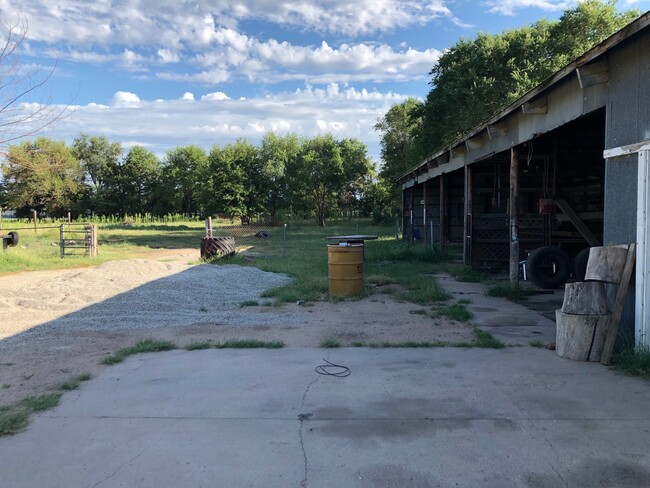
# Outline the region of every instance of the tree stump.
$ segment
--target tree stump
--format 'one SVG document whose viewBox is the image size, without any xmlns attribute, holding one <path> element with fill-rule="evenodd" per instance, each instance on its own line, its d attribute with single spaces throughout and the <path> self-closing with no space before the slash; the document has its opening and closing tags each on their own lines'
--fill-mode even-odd
<svg viewBox="0 0 650 488">
<path fill-rule="evenodd" d="M 204 259 L 208 259 L 214 257 L 218 257 L 232 255 L 235 253 L 235 242 L 234 237 L 230 236 L 224 237 L 213 237 L 203 237 L 201 244 L 201 257 Z"/>
<path fill-rule="evenodd" d="M 564 299 L 561 311 L 566 314 L 583 315 L 602 315 L 607 314 L 610 310 L 604 283 L 595 281 L 591 282 L 583 282 L 567 283 L 565 286 Z"/>
<path fill-rule="evenodd" d="M 620 283 L 627 256 L 627 245 L 623 246 L 591 247 L 585 277 L 585 281 L 598 281 L 615 284 Z"/>
<path fill-rule="evenodd" d="M 556 310 L 557 335 L 556 340 L 556 354 L 565 358 L 580 361 L 600 361 L 605 341 L 607 330 L 611 315 L 574 315 L 565 313 L 560 310 Z"/>
</svg>

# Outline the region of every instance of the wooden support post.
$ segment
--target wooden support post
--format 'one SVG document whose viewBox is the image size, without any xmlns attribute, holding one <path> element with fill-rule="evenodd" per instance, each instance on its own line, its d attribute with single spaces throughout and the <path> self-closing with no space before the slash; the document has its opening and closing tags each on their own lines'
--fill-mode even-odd
<svg viewBox="0 0 650 488">
<path fill-rule="evenodd" d="M 518 209 L 519 181 L 518 177 L 519 169 L 519 162 L 516 149 L 513 147 L 511 150 L 510 178 L 509 207 L 510 246 L 509 272 L 510 284 L 514 287 L 519 287 L 519 241 L 518 228 L 519 224 L 518 213 Z"/>
<path fill-rule="evenodd" d="M 206 237 L 213 237 L 212 222 L 211 217 L 208 217 L 205 223 Z"/>
<path fill-rule="evenodd" d="M 37 211 L 35 210 L 33 210 L 32 213 L 34 228 L 34 232 L 36 232 L 37 228 Z"/>
<path fill-rule="evenodd" d="M 426 246 L 427 240 L 427 206 L 428 202 L 427 187 L 427 183 L 426 180 L 423 184 L 423 241 Z"/>
<path fill-rule="evenodd" d="M 439 232 L 440 246 L 441 250 L 445 248 L 447 236 L 446 227 L 446 203 L 445 180 L 445 175 L 441 174 L 439 178 L 440 198 L 440 228 Z"/>
<path fill-rule="evenodd" d="M 472 171 L 470 165 L 465 165 L 465 186 L 464 211 L 465 215 L 464 222 L 464 249 L 463 260 L 465 265 L 471 265 L 472 237 L 472 214 L 473 198 Z"/>
</svg>

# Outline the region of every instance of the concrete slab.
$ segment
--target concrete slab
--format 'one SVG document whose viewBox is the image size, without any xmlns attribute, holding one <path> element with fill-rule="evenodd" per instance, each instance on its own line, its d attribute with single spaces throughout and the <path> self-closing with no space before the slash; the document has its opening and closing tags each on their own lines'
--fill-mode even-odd
<svg viewBox="0 0 650 488">
<path fill-rule="evenodd" d="M 37 416 L 27 432 L 0 440 L 0 487 L 176 487 L 180 486 L 339 487 L 592 487 L 597 486 L 650 487 L 650 419 L 646 410 L 650 402 L 650 383 L 616 375 L 599 364 L 571 362 L 549 351 L 531 348 L 509 348 L 502 350 L 435 348 L 431 349 L 295 349 L 275 350 L 233 350 L 178 351 L 133 357 L 65 396 L 60 407 Z M 352 373 L 347 379 L 318 375 L 314 370 L 324 359 L 348 366 Z"/>
<path fill-rule="evenodd" d="M 471 283 L 459 282 L 447 274 L 436 274 L 435 278 L 444 289 L 450 293 L 457 299 L 468 299 L 472 302 L 466 306 L 474 315 L 470 323 L 482 330 L 487 331 L 507 345 L 528 345 L 530 341 L 540 341 L 544 343 L 556 343 L 556 331 L 555 322 L 537 311 L 522 305 L 503 298 L 489 297 L 485 295 L 485 286 L 479 283 Z M 558 298 L 555 294 L 551 298 L 547 297 L 534 301 L 544 303 L 547 308 Z"/>
</svg>

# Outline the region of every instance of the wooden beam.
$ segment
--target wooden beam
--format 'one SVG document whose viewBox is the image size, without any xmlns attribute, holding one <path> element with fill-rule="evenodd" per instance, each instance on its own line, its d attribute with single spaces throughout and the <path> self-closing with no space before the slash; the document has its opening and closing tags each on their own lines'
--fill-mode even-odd
<svg viewBox="0 0 650 488">
<path fill-rule="evenodd" d="M 591 247 L 596 247 L 601 246 L 601 242 L 591 231 L 567 202 L 563 199 L 556 199 L 555 203 L 569 219 Z"/>
<path fill-rule="evenodd" d="M 519 287 L 519 240 L 518 229 L 519 225 L 518 212 L 519 178 L 519 162 L 516 148 L 512 147 L 511 152 L 510 177 L 509 208 L 510 240 L 509 273 L 511 287 Z"/>
<path fill-rule="evenodd" d="M 427 241 L 427 207 L 428 201 L 427 188 L 427 184 L 425 181 L 423 184 L 423 197 L 422 201 L 423 205 L 423 241 L 426 245 Z"/>
<path fill-rule="evenodd" d="M 610 77 L 610 73 L 608 59 L 605 57 L 599 60 L 582 66 L 576 69 L 577 74 L 580 86 L 583 89 L 592 86 L 608 82 Z"/>
<path fill-rule="evenodd" d="M 523 113 L 528 114 L 548 114 L 548 105 L 547 98 L 548 97 L 544 96 L 537 99 L 526 102 L 521 106 Z"/>
<path fill-rule="evenodd" d="M 480 149 L 483 145 L 482 139 L 480 137 L 476 137 L 472 139 L 466 139 L 465 142 L 466 148 L 468 152 L 471 151 L 475 150 Z"/>
<path fill-rule="evenodd" d="M 615 301 L 607 331 L 605 343 L 601 357 L 601 363 L 604 365 L 610 365 L 611 358 L 617 335 L 624 305 L 632 273 L 635 266 L 636 250 L 636 243 L 632 243 L 629 247 L 625 265 L 616 296 Z"/>
<path fill-rule="evenodd" d="M 439 178 L 440 200 L 439 199 L 440 209 L 440 228 L 439 232 L 440 248 L 443 249 L 445 248 L 446 238 L 446 207 L 445 182 L 446 178 L 444 174 L 441 174 Z"/>
<path fill-rule="evenodd" d="M 501 124 L 491 124 L 487 125 L 487 131 L 489 139 L 492 139 L 503 136 L 507 134 L 507 129 L 505 125 Z"/>
<path fill-rule="evenodd" d="M 471 254 L 472 242 L 471 238 L 472 230 L 472 212 L 473 198 L 472 171 L 471 166 L 467 165 L 465 167 L 465 187 L 464 209 L 465 213 L 464 224 L 464 247 L 463 260 L 465 265 L 471 265 Z"/>
</svg>

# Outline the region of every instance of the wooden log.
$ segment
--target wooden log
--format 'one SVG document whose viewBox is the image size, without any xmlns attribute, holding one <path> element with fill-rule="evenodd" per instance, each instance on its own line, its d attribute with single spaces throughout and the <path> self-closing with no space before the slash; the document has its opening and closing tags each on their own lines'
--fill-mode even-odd
<svg viewBox="0 0 650 488">
<path fill-rule="evenodd" d="M 628 252 L 627 245 L 621 246 L 591 247 L 585 275 L 585 280 L 588 281 L 592 280 L 615 284 L 621 283 L 621 279 Z"/>
<path fill-rule="evenodd" d="M 604 283 L 594 281 L 590 282 L 583 282 L 567 283 L 565 286 L 564 299 L 561 311 L 568 314 L 581 315 L 602 315 L 610 312 L 610 308 L 606 292 Z"/>
<path fill-rule="evenodd" d="M 509 280 L 512 287 L 519 287 L 519 260 L 520 256 L 519 241 L 519 225 L 518 208 L 519 186 L 519 164 L 518 155 L 514 146 L 511 150 L 510 178 L 509 201 L 509 224 L 510 232 L 509 255 Z"/>
<path fill-rule="evenodd" d="M 557 327 L 556 336 L 556 354 L 565 358 L 580 361 L 596 361 L 600 360 L 605 340 L 607 325 L 610 319 L 610 315 L 578 315 L 566 314 L 560 310 L 556 310 L 556 323 Z"/>
<path fill-rule="evenodd" d="M 620 283 L 618 288 L 611 316 L 610 322 L 607 327 L 607 334 L 600 362 L 605 365 L 610 365 L 611 358 L 616 339 L 629 284 L 635 264 L 636 254 L 636 243 L 630 243 Z"/>
</svg>

